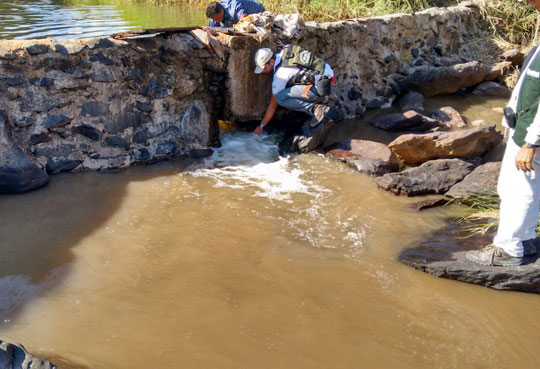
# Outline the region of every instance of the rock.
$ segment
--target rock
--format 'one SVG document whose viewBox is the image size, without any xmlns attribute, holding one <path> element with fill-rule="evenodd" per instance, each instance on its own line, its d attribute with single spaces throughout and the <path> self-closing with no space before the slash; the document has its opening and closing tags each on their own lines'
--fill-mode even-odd
<svg viewBox="0 0 540 369">
<path fill-rule="evenodd" d="M 533 255 L 525 259 L 525 264 L 517 267 L 502 267 L 484 266 L 467 261 L 465 254 L 469 250 L 480 249 L 492 242 L 493 234 L 480 235 L 476 234 L 472 236 L 461 229 L 453 222 L 448 228 L 439 230 L 418 246 L 404 250 L 399 257 L 400 261 L 409 266 L 435 276 L 479 285 L 500 290 L 512 290 L 533 293 L 540 293 L 540 273 L 538 273 L 540 266 L 539 254 Z"/>
<path fill-rule="evenodd" d="M 76 168 L 83 163 L 83 160 L 75 160 L 67 158 L 56 158 L 48 157 L 47 160 L 46 169 L 47 173 L 52 174 L 56 174 L 61 172 L 70 171 Z"/>
<path fill-rule="evenodd" d="M 204 149 L 200 148 L 202 149 L 193 149 L 189 150 L 188 155 L 188 156 L 193 158 L 196 159 L 201 159 L 212 156 L 213 152 L 214 151 L 210 148 Z"/>
<path fill-rule="evenodd" d="M 481 120 L 476 120 L 469 123 L 470 126 L 473 127 L 479 127 L 484 126 L 488 124 L 485 120 L 483 120 L 479 119 Z"/>
<path fill-rule="evenodd" d="M 451 128 L 464 128 L 467 126 L 460 113 L 455 109 L 451 107 L 441 107 L 441 108 L 431 113 L 429 116 L 434 119 L 443 123 L 446 127 Z"/>
<path fill-rule="evenodd" d="M 104 140 L 105 145 L 113 147 L 117 147 L 127 149 L 129 149 L 130 145 L 130 143 L 125 139 L 121 137 L 117 136 L 106 136 Z"/>
<path fill-rule="evenodd" d="M 336 160 L 345 162 L 351 167 L 362 173 L 378 176 L 399 170 L 399 161 L 395 155 L 386 145 L 377 142 L 362 140 L 347 140 L 339 143 L 337 147 L 327 152 L 326 155 Z"/>
<path fill-rule="evenodd" d="M 490 162 L 479 166 L 464 178 L 462 182 L 458 183 L 451 188 L 446 194 L 448 196 L 459 199 L 470 200 L 473 198 L 497 198 L 497 184 L 501 166 L 501 162 Z"/>
<path fill-rule="evenodd" d="M 149 96 L 155 99 L 159 99 L 164 98 L 172 94 L 172 90 L 165 87 L 159 81 L 155 79 L 151 79 L 146 86 L 145 86 L 138 92 L 144 96 Z"/>
<path fill-rule="evenodd" d="M 78 42 L 65 39 L 54 39 L 53 42 L 54 50 L 58 53 L 66 55 L 75 55 L 82 51 L 84 49 L 85 45 L 83 44 Z"/>
<path fill-rule="evenodd" d="M 369 121 L 369 124 L 377 128 L 390 131 L 401 131 L 405 130 L 414 131 L 425 131 L 434 128 L 444 126 L 436 120 L 421 114 L 412 110 L 410 110 L 403 113 L 399 113 L 382 116 Z"/>
<path fill-rule="evenodd" d="M 418 92 L 410 91 L 403 96 L 399 99 L 398 104 L 401 110 L 404 111 L 412 110 L 423 111 L 424 109 L 424 96 Z"/>
<path fill-rule="evenodd" d="M 490 81 L 481 83 L 473 90 L 473 94 L 484 96 L 502 97 L 505 98 L 510 97 L 511 91 L 507 87 L 495 82 Z"/>
<path fill-rule="evenodd" d="M 90 49 L 106 48 L 110 48 L 115 46 L 115 44 L 111 39 L 107 38 L 92 38 L 87 44 Z"/>
<path fill-rule="evenodd" d="M 432 208 L 446 205 L 448 202 L 448 200 L 442 197 L 437 197 L 439 198 L 430 199 L 417 202 L 414 203 L 409 205 L 408 207 L 413 209 L 417 211 L 420 211 Z"/>
<path fill-rule="evenodd" d="M 86 117 L 88 116 L 93 117 L 97 117 L 105 114 L 109 112 L 109 104 L 104 102 L 98 101 L 90 101 L 83 103 L 83 104 L 81 108 L 81 116 Z"/>
<path fill-rule="evenodd" d="M 34 134 L 30 136 L 30 143 L 33 145 L 39 144 L 40 143 L 47 142 L 51 140 L 51 137 L 46 133 L 40 133 L 38 134 Z"/>
<path fill-rule="evenodd" d="M 487 72 L 485 77 L 484 80 L 486 81 L 490 81 L 498 79 L 501 79 L 506 75 L 512 70 L 512 63 L 510 62 L 505 61 L 497 63 L 488 66 Z"/>
<path fill-rule="evenodd" d="M 116 80 L 115 76 L 108 70 L 104 69 L 94 73 L 90 74 L 90 77 L 93 82 L 112 82 Z"/>
<path fill-rule="evenodd" d="M 94 127 L 91 126 L 86 124 L 80 124 L 82 125 L 73 126 L 71 130 L 74 135 L 79 134 L 84 136 L 92 140 L 97 141 L 101 139 L 102 137 L 102 133 Z"/>
<path fill-rule="evenodd" d="M 17 193 L 29 191 L 43 186 L 48 183 L 48 175 L 41 170 L 34 162 L 30 160 L 18 146 L 13 142 L 9 128 L 7 116 L 4 111 L 0 111 L 0 193 Z"/>
<path fill-rule="evenodd" d="M 137 100 L 136 102 L 136 106 L 140 111 L 149 113 L 153 111 L 153 104 L 150 103 Z"/>
<path fill-rule="evenodd" d="M 485 153 L 482 157 L 482 159 L 484 163 L 502 161 L 505 152 L 506 146 L 506 141 L 504 140 L 490 150 Z"/>
<path fill-rule="evenodd" d="M 183 115 L 178 125 L 178 130 L 177 137 L 187 142 L 191 142 L 194 148 L 207 148 L 210 141 L 210 117 L 204 105 L 201 101 L 196 100 L 188 108 Z"/>
<path fill-rule="evenodd" d="M 6 78 L 2 81 L 8 86 L 9 86 L 13 87 L 21 85 L 24 83 L 23 79 L 19 76 L 14 77 Z"/>
<path fill-rule="evenodd" d="M 22 344 L 14 344 L 3 341 L 0 340 L 0 368 L 5 369 L 56 369 L 55 365 L 45 360 L 42 360 L 28 353 Z"/>
<path fill-rule="evenodd" d="M 157 145 L 156 150 L 156 154 L 159 155 L 170 155 L 168 154 L 174 155 L 175 150 L 179 147 L 178 143 L 174 141 L 166 141 L 164 142 L 159 142 Z"/>
<path fill-rule="evenodd" d="M 411 134 L 401 135 L 388 145 L 404 163 L 411 164 L 423 163 L 428 160 L 439 158 L 451 158 L 455 157 L 464 158 L 471 158 L 480 156 L 502 141 L 502 134 L 496 131 L 494 124 L 486 126 L 450 132 L 439 132 L 423 134 Z"/>
<path fill-rule="evenodd" d="M 12 60 L 17 58 L 17 55 L 13 52 L 0 47 L 0 58 L 3 59 L 8 60 Z"/>
<path fill-rule="evenodd" d="M 44 54 L 49 52 L 50 51 L 50 47 L 48 45 L 39 43 L 35 43 L 33 44 L 27 45 L 25 48 L 26 51 L 32 55 Z"/>
<path fill-rule="evenodd" d="M 399 173 L 389 173 L 376 179 L 376 184 L 381 188 L 397 195 L 413 196 L 430 193 L 444 193 L 471 172 L 474 167 L 474 165 L 463 160 L 457 159 L 440 159 L 427 162 L 418 167 L 411 168 Z"/>
<path fill-rule="evenodd" d="M 101 52 L 97 52 L 91 59 L 93 61 L 97 61 L 107 66 L 111 66 L 115 64 L 114 60 L 113 60 L 106 56 Z"/>
<path fill-rule="evenodd" d="M 137 130 L 133 136 L 133 142 L 141 144 L 147 144 L 147 141 L 151 139 L 162 135 L 172 130 L 176 127 L 168 123 L 159 123 L 161 124 L 148 125 L 141 129 Z"/>
<path fill-rule="evenodd" d="M 70 123 L 71 120 L 72 119 L 65 115 L 48 115 L 43 124 L 43 127 L 48 129 L 51 128 L 56 128 L 63 127 Z"/>
<path fill-rule="evenodd" d="M 135 112 L 126 111 L 121 113 L 116 114 L 105 121 L 105 125 L 104 130 L 108 133 L 115 134 L 122 133 L 125 129 L 130 128 L 136 129 L 144 124 L 151 122 L 151 119 L 148 115 Z"/>
<path fill-rule="evenodd" d="M 405 83 L 408 88 L 429 97 L 438 95 L 449 94 L 456 92 L 464 88 L 473 86 L 483 81 L 487 72 L 486 66 L 477 61 L 467 63 L 433 68 L 417 69 L 409 76 Z"/>
<path fill-rule="evenodd" d="M 507 50 L 501 54 L 501 58 L 506 61 L 510 62 L 514 65 L 521 66 L 523 63 L 525 59 L 525 55 L 522 53 L 520 49 L 509 49 L 511 50 Z"/>
</svg>

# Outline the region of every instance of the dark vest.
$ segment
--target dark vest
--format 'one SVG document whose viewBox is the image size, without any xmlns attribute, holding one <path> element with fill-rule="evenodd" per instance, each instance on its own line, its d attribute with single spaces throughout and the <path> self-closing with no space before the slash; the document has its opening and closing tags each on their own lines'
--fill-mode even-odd
<svg viewBox="0 0 540 369">
<path fill-rule="evenodd" d="M 531 125 L 538 110 L 540 95 L 540 51 L 534 58 L 524 63 L 523 70 L 524 75 L 522 84 L 519 92 L 516 115 L 518 115 L 514 132 L 513 139 L 518 146 L 522 146 L 529 126 Z M 529 55 L 535 52 L 534 48 Z"/>
</svg>

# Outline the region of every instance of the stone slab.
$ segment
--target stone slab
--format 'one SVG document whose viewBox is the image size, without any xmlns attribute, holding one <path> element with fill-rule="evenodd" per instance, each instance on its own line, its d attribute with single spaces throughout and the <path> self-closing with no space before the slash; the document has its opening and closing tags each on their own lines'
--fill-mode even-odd
<svg viewBox="0 0 540 369">
<path fill-rule="evenodd" d="M 540 294 L 540 254 L 536 254 L 525 259 L 525 264 L 517 267 L 498 267 L 477 265 L 467 260 L 465 256 L 468 250 L 480 249 L 491 242 L 493 234 L 463 238 L 467 235 L 457 224 L 453 223 L 449 227 L 430 236 L 418 246 L 406 249 L 399 255 L 399 260 L 407 265 L 435 276 L 484 286 L 495 289 L 520 291 Z"/>
</svg>

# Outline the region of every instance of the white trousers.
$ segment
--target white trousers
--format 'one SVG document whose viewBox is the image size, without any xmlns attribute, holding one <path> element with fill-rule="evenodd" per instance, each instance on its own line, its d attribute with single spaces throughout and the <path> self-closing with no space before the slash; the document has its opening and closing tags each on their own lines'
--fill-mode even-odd
<svg viewBox="0 0 540 369">
<path fill-rule="evenodd" d="M 519 257 L 523 256 L 523 246 L 521 241 L 536 238 L 536 228 L 539 219 L 540 197 L 540 149 L 537 149 L 533 160 L 533 171 L 525 172 L 518 170 L 515 165 L 515 157 L 520 148 L 512 139 L 513 133 L 512 129 L 505 151 L 498 182 L 498 193 L 501 199 L 500 212 L 500 223 L 493 242 L 495 246 L 500 247 L 510 255 Z"/>
</svg>

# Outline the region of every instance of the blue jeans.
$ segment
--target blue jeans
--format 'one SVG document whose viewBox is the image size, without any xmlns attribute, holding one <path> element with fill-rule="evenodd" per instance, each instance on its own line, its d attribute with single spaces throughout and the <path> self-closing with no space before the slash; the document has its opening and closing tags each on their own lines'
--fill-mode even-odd
<svg viewBox="0 0 540 369">
<path fill-rule="evenodd" d="M 303 112 L 313 117 L 313 109 L 316 103 L 316 99 L 320 97 L 316 92 L 314 86 L 309 90 L 307 94 L 307 98 L 303 97 L 302 93 L 307 85 L 295 85 L 279 92 L 276 96 L 277 103 L 281 106 L 287 109 L 292 110 Z"/>
</svg>

